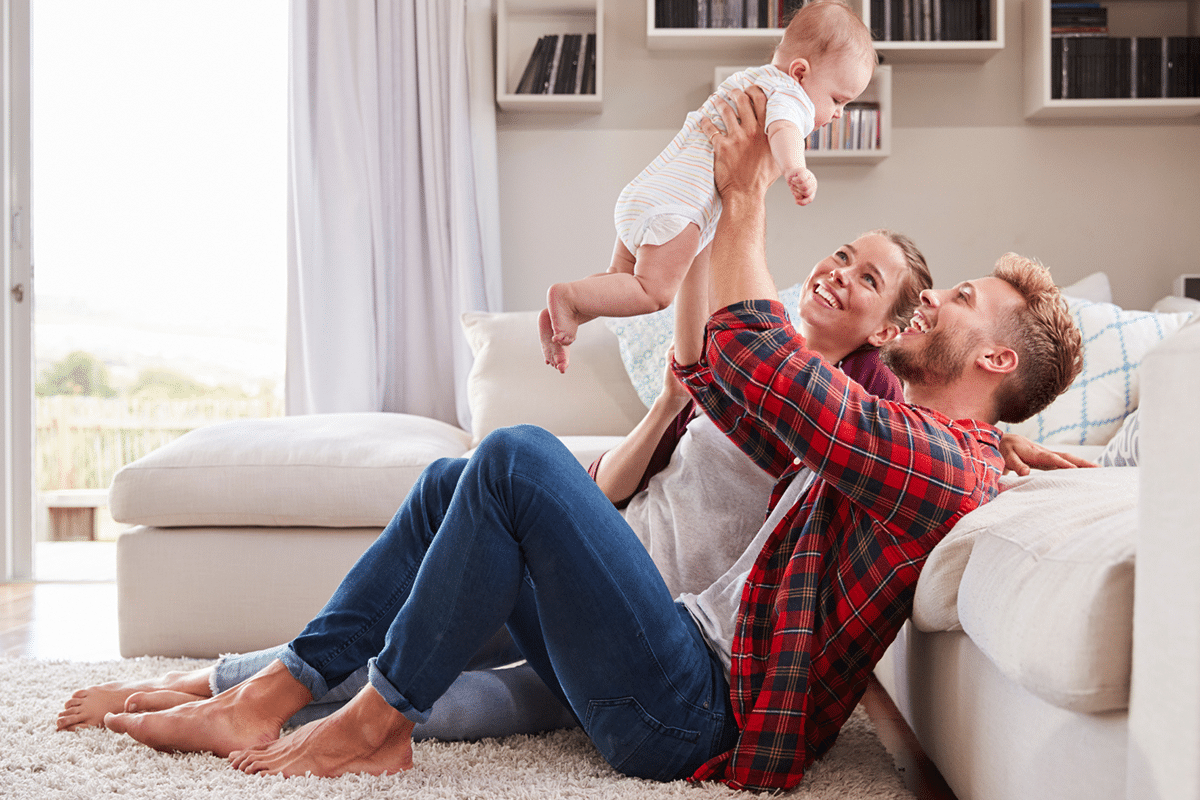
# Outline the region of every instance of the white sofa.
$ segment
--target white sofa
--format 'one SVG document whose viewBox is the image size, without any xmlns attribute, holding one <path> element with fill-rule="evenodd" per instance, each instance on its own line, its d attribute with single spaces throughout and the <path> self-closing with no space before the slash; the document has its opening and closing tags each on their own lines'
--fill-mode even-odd
<svg viewBox="0 0 1200 800">
<path fill-rule="evenodd" d="M 1071 304 L 1085 330 L 1085 371 L 1073 389 L 1021 430 L 1086 455 L 1126 455 L 1140 428 L 1142 466 L 1005 478 L 1011 489 L 963 520 L 932 555 L 918 587 L 913 617 L 876 671 L 960 800 L 1200 796 L 1200 494 L 1191 456 L 1200 448 L 1200 324 L 1179 331 L 1187 314 L 1144 315 L 1081 299 Z M 389 518 L 424 466 L 438 457 L 463 455 L 490 429 L 518 422 L 539 423 L 562 437 L 582 463 L 588 463 L 637 423 L 658 380 L 671 322 L 665 314 L 583 327 L 565 377 L 542 364 L 531 313 L 467 315 L 463 324 L 477 358 L 468 384 L 475 433 L 427 419 L 399 414 L 330 415 L 225 423 L 194 431 L 119 472 L 108 498 L 114 518 L 134 526 L 118 538 L 120 644 L 123 655 L 209 656 L 275 645 L 294 637 Z M 1138 363 L 1149 349 L 1142 372 L 1142 411 L 1138 409 Z"/>
</svg>

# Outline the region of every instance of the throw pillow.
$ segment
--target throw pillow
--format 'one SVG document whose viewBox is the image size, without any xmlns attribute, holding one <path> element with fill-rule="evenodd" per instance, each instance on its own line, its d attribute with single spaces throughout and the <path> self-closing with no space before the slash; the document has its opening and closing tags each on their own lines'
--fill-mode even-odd
<svg viewBox="0 0 1200 800">
<path fill-rule="evenodd" d="M 1110 283 L 1107 274 L 1101 271 L 1093 273 L 1074 283 L 1060 288 L 1061 293 L 1068 298 L 1076 298 L 1096 302 L 1112 303 Z"/>
<path fill-rule="evenodd" d="M 597 322 L 581 326 L 570 352 L 570 363 L 565 375 L 544 364 L 537 327 L 538 311 L 493 313 L 469 312 L 462 314 L 462 328 L 475 358 L 468 376 L 467 393 L 472 423 L 472 447 L 495 428 L 522 423 L 536 424 L 558 435 L 626 435 L 645 413 L 624 374 L 612 334 Z"/>
<path fill-rule="evenodd" d="M 1041 413 L 1019 424 L 1000 426 L 1002 430 L 1023 435 L 1035 441 L 1049 444 L 1104 445 L 1112 438 L 1126 417 L 1138 405 L 1138 385 L 1137 370 L 1142 358 L 1151 347 L 1180 328 L 1189 317 L 1186 313 L 1164 314 L 1142 311 L 1127 311 L 1115 305 L 1068 297 L 1068 305 L 1082 334 L 1084 351 L 1083 370 L 1071 387 Z"/>
<path fill-rule="evenodd" d="M 650 314 L 624 318 L 605 318 L 605 325 L 618 337 L 621 357 L 627 373 L 641 401 L 649 408 L 662 389 L 663 376 L 665 371 L 667 351 L 673 341 L 675 308 L 673 304 L 667 308 Z M 793 314 L 798 305 L 802 284 L 796 284 L 779 292 L 779 297 L 789 314 Z"/>
<path fill-rule="evenodd" d="M 1139 458 L 1139 410 L 1136 410 L 1125 419 L 1117 433 L 1108 443 L 1098 459 L 1098 463 L 1102 466 L 1122 467 L 1127 466 L 1137 466 Z"/>
</svg>

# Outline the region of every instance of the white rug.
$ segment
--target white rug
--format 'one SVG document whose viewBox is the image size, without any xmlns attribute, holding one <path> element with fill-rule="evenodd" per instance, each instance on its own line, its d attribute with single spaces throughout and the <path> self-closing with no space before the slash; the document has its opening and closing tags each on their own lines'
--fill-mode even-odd
<svg viewBox="0 0 1200 800">
<path fill-rule="evenodd" d="M 209 798 L 228 800 L 248 798 L 320 798 L 324 800 L 367 798 L 584 798 L 651 800 L 658 798 L 727 799 L 754 796 L 715 784 L 692 785 L 682 781 L 664 784 L 622 777 L 607 766 L 579 730 L 461 743 L 417 742 L 414 770 L 385 777 L 289 778 L 244 775 L 210 754 L 161 754 L 124 736 L 97 729 L 68 733 L 55 731 L 55 717 L 72 690 L 105 681 L 149 678 L 171 669 L 188 669 L 207 663 L 155 658 L 93 663 L 0 659 L 0 797 L 30 799 L 121 797 L 146 799 Z M 861 707 L 845 727 L 836 746 L 787 797 L 817 800 L 912 800 Z"/>
</svg>

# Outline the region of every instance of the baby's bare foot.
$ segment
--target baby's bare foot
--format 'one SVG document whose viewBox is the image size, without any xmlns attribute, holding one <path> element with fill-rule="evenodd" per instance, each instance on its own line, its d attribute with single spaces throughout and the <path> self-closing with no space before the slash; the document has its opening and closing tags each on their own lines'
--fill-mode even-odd
<svg viewBox="0 0 1200 800">
<path fill-rule="evenodd" d="M 564 374 L 568 364 L 568 347 L 560 344 L 554 340 L 554 334 L 548 309 L 543 309 L 539 316 L 539 334 L 545 362 Z"/>
<path fill-rule="evenodd" d="M 104 727 L 104 718 L 106 714 L 129 710 L 126 706 L 128 699 L 135 694 L 152 691 L 173 691 L 186 696 L 184 703 L 210 696 L 209 679 L 213 667 L 209 667 L 187 672 L 169 672 L 157 678 L 142 681 L 114 682 L 79 689 L 67 700 L 57 718 L 56 729 L 70 731 L 88 727 Z"/>
<path fill-rule="evenodd" d="M 569 297 L 570 290 L 567 284 L 559 283 L 551 286 L 547 293 L 547 309 L 552 330 L 554 342 L 565 347 L 570 345 L 574 342 L 581 319 Z"/>
</svg>

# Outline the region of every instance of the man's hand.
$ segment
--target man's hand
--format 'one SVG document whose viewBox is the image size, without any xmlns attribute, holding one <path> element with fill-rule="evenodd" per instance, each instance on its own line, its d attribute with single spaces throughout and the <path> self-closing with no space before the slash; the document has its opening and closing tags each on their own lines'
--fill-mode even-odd
<svg viewBox="0 0 1200 800">
<path fill-rule="evenodd" d="M 749 194 L 759 200 L 764 196 L 767 188 L 779 177 L 780 171 L 771 153 L 768 140 L 761 120 L 765 118 L 766 96 L 759 86 L 751 86 L 745 92 L 734 90 L 729 94 L 734 106 L 717 97 L 717 102 L 725 127 L 724 133 L 707 117 L 700 119 L 701 128 L 712 143 L 714 151 L 714 181 L 718 192 L 724 201 L 737 194 Z"/>
<path fill-rule="evenodd" d="M 1098 465 L 1080 457 L 1067 453 L 1053 451 L 1018 434 L 1004 433 L 1001 439 L 1000 446 L 1001 454 L 1005 461 L 1005 472 L 1012 471 L 1021 476 L 1029 475 L 1031 469 L 1048 470 L 1070 468 L 1092 468 Z"/>
</svg>

